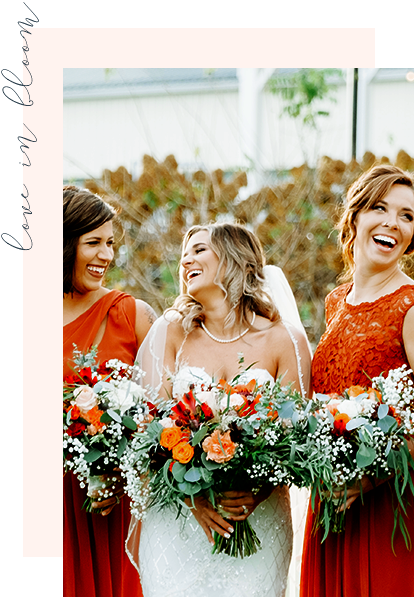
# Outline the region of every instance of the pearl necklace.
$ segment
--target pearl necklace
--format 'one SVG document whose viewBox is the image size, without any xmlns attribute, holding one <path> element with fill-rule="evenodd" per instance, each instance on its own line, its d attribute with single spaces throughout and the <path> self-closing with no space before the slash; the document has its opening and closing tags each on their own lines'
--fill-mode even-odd
<svg viewBox="0 0 414 597">
<path fill-rule="evenodd" d="M 205 327 L 204 322 L 200 322 L 202 328 L 211 339 L 219 343 L 231 343 L 241 338 L 248 332 L 250 328 L 246 328 L 242 333 L 235 337 L 230 339 L 221 339 L 216 337 L 208 331 L 209 330 Z M 256 314 L 253 311 L 252 323 L 251 321 L 251 327 L 254 323 Z"/>
</svg>

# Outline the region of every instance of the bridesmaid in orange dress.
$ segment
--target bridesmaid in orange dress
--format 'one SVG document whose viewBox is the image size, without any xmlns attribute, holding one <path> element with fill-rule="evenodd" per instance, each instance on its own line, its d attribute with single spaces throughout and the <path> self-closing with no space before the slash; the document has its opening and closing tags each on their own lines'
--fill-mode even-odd
<svg viewBox="0 0 414 597">
<path fill-rule="evenodd" d="M 73 342 L 81 351 L 86 351 L 93 345 L 98 345 L 98 360 L 102 362 L 110 358 L 116 358 L 133 365 L 138 348 L 155 319 L 155 313 L 146 303 L 120 291 L 105 289 L 102 284 L 107 269 L 113 258 L 113 235 L 112 220 L 117 212 L 99 197 L 86 190 L 71 186 L 66 186 L 63 193 L 64 221 L 64 298 L 63 302 L 64 324 L 64 376 L 71 374 L 70 364 L 73 354 Z M 126 555 L 124 545 L 130 521 L 129 500 L 123 493 L 121 482 L 116 484 L 113 497 L 97 503 L 95 507 L 104 508 L 102 514 L 86 513 L 82 508 L 86 495 L 86 489 L 81 489 L 77 479 L 71 472 L 64 475 L 64 554 L 63 561 L 64 583 L 64 597 L 140 597 L 142 593 L 138 575 Z"/>
<path fill-rule="evenodd" d="M 326 302 L 327 328 L 315 353 L 312 369 L 314 391 L 322 393 L 340 392 L 352 385 L 369 386 L 369 378 L 403 365 L 414 368 L 414 281 L 402 272 L 399 266 L 402 256 L 414 252 L 414 185 L 412 176 L 396 167 L 384 165 L 375 167 L 360 177 L 349 189 L 343 215 L 338 227 L 347 272 L 353 281 L 338 287 L 328 295 Z M 321 544 L 322 533 L 312 531 L 314 517 L 309 509 L 305 534 L 300 597 L 414 597 L 413 571 L 414 567 L 414 553 L 406 548 L 401 532 L 398 527 L 394 539 L 395 556 L 390 545 L 394 522 L 393 507 L 397 504 L 392 480 L 380 483 L 374 489 L 367 477 L 362 479 L 362 489 L 364 496 L 362 504 L 359 485 L 348 490 L 345 532 L 340 534 L 330 533 L 325 542 Z M 410 504 L 405 522 L 414 543 L 414 499 L 410 494 Z M 408 441 L 410 450 L 414 454 L 412 441 Z"/>
</svg>

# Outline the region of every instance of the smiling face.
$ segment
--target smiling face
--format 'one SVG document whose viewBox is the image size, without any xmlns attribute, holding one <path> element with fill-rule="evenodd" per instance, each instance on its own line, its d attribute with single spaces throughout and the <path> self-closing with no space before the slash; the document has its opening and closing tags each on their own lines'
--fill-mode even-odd
<svg viewBox="0 0 414 597">
<path fill-rule="evenodd" d="M 187 293 L 196 298 L 202 291 L 207 289 L 214 290 L 220 289 L 221 294 L 223 292 L 215 282 L 219 263 L 219 259 L 217 255 L 211 247 L 208 230 L 201 230 L 190 237 L 183 251 L 180 269 L 180 275 L 184 283 Z"/>
<path fill-rule="evenodd" d="M 79 237 L 77 248 L 75 264 L 73 272 L 73 283 L 74 287 L 78 293 L 83 294 L 100 289 L 106 271 L 114 256 L 113 245 L 113 230 L 112 221 L 109 221 L 98 228 Z"/>
<path fill-rule="evenodd" d="M 354 246 L 354 258 L 356 266 L 363 259 L 367 259 L 371 263 L 384 268 L 395 266 L 408 248 L 413 238 L 414 232 L 414 195 L 411 188 L 400 184 L 395 184 L 387 195 L 369 208 L 359 212 L 355 221 L 356 235 Z"/>
</svg>

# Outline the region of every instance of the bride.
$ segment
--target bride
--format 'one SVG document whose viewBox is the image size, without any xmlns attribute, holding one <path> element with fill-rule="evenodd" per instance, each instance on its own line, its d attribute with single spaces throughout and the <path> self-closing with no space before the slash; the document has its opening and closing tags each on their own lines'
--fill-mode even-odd
<svg viewBox="0 0 414 597">
<path fill-rule="evenodd" d="M 240 355 L 244 357 L 244 365 L 252 366 L 238 383 L 245 383 L 253 378 L 260 384 L 281 376 L 285 384 L 290 383 L 305 395 L 310 386 L 310 354 L 304 332 L 283 321 L 274 303 L 287 306 L 300 326 L 296 305 L 292 306 L 290 289 L 279 268 L 273 268 L 272 275 L 278 270 L 273 302 L 265 280 L 263 250 L 256 236 L 239 224 L 212 224 L 192 227 L 184 238 L 180 272 L 181 292 L 174 304 L 154 325 L 138 354 L 138 360 L 146 373 L 145 382 L 164 394 L 180 398 L 190 383 L 232 378 L 240 373 Z M 149 510 L 139 533 L 139 525 L 131 523 L 127 551 L 139 570 L 144 597 L 212 597 L 222 592 L 227 597 L 284 596 L 292 550 L 292 525 L 288 488 L 268 486 L 255 495 L 250 491 L 228 492 L 221 498 L 220 507 L 229 514 L 228 520 L 223 519 L 206 497 L 195 498 L 195 507 L 177 519 L 173 511 Z M 211 555 L 214 531 L 227 538 L 234 531 L 230 521 L 240 521 L 248 518 L 261 541 L 262 549 L 245 560 L 222 554 Z M 288 300 L 280 300 L 287 291 Z"/>
</svg>

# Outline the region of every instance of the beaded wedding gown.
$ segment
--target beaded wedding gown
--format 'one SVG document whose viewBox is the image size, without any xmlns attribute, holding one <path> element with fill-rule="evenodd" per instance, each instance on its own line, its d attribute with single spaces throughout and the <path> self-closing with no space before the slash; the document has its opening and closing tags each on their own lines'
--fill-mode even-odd
<svg viewBox="0 0 414 597">
<path fill-rule="evenodd" d="M 259 537 L 262 547 L 257 553 L 247 558 L 236 558 L 223 554 L 211 554 L 212 547 L 203 530 L 190 511 L 177 517 L 174 510 L 158 511 L 154 508 L 147 511 L 139 537 L 133 522 L 126 545 L 127 553 L 140 574 L 144 597 L 215 597 L 220 594 L 230 597 L 285 597 L 290 563 L 292 555 L 293 535 L 289 489 L 285 487 L 276 487 L 269 498 L 262 502 L 249 517 L 249 521 Z M 163 351 L 169 322 L 162 316 L 154 325 L 139 352 L 138 359 L 146 374 L 145 383 L 155 388 L 160 387 L 163 371 Z M 173 380 L 173 396 L 179 399 L 189 388 L 189 383 L 210 385 L 212 379 L 203 368 L 177 364 Z M 252 368 L 242 374 L 239 383 L 246 383 L 254 378 L 259 385 L 274 379 L 267 370 Z M 297 358 L 299 377 L 303 393 L 301 362 L 294 330 L 285 324 L 294 345 Z M 300 560 L 293 566 L 293 584 L 297 585 L 296 571 Z M 301 504 L 301 513 L 305 512 L 306 497 Z M 289 597 L 297 592 L 295 588 L 288 591 Z"/>
</svg>

